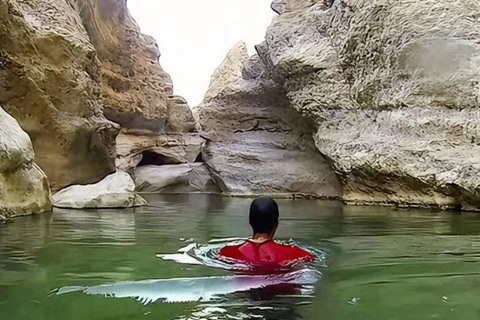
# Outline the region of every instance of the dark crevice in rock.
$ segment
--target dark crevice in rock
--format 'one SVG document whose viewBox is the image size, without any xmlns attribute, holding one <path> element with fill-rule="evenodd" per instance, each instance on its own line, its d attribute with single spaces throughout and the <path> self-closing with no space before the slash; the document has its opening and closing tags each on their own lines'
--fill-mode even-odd
<svg viewBox="0 0 480 320">
<path fill-rule="evenodd" d="M 180 162 L 176 159 L 161 154 L 155 153 L 156 152 L 146 150 L 146 151 L 142 152 L 142 159 L 138 165 L 138 167 L 142 166 L 153 165 L 159 166 L 173 164 L 178 164 L 182 163 Z"/>
<path fill-rule="evenodd" d="M 205 161 L 203 159 L 202 153 L 198 153 L 200 154 L 198 155 L 194 162 L 197 163 L 204 163 Z"/>
</svg>

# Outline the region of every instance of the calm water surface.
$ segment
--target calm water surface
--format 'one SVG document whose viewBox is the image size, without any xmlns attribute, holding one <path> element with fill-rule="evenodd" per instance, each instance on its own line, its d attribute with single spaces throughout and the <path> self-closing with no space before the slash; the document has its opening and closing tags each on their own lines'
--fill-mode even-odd
<svg viewBox="0 0 480 320">
<path fill-rule="evenodd" d="M 317 253 L 321 259 L 314 267 L 321 273 L 312 290 L 304 290 L 297 294 L 274 294 L 257 288 L 241 293 L 230 292 L 232 283 L 239 285 L 232 272 L 212 265 L 191 264 L 157 258 L 157 254 L 174 254 L 181 248 L 211 248 L 219 245 L 211 240 L 249 236 L 251 231 L 246 218 L 250 200 L 198 195 L 184 196 L 151 196 L 149 207 L 123 210 L 93 210 L 89 211 L 57 210 L 51 214 L 15 219 L 0 225 L 0 320 L 26 319 L 176 319 L 327 319 L 331 320 L 420 319 L 480 319 L 480 215 L 471 213 L 451 213 L 366 207 L 346 207 L 336 202 L 297 200 L 279 200 L 281 219 L 277 237 L 285 241 L 294 239 L 296 243 Z M 58 295 L 61 288 L 98 288 L 110 284 L 121 285 L 123 291 L 142 289 L 150 297 L 156 289 L 173 299 L 179 295 L 206 297 L 209 292 L 226 291 L 215 299 L 168 303 L 163 300 L 106 297 L 75 292 Z M 175 279 L 168 283 L 161 279 Z"/>
</svg>

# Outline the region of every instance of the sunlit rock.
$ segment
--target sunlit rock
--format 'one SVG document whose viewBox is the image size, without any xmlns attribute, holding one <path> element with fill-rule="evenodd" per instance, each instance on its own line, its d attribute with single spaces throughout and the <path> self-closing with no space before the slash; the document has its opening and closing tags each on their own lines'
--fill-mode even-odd
<svg viewBox="0 0 480 320">
<path fill-rule="evenodd" d="M 84 208 L 121 208 L 147 205 L 147 201 L 140 196 L 135 194 L 135 183 L 129 174 L 121 171 L 119 171 L 108 176 L 98 183 L 89 185 L 76 185 L 68 187 L 60 191 L 53 196 L 53 203 L 55 207 L 79 209 Z"/>
<path fill-rule="evenodd" d="M 12 117 L 0 107 L 0 220 L 6 218 L 44 212 L 51 209 L 50 191 L 48 180 L 44 173 L 34 162 L 34 152 L 30 138 L 22 129 L 14 118 Z"/>
<path fill-rule="evenodd" d="M 225 194 L 240 195 L 252 195 L 268 193 L 275 194 L 298 194 L 317 197 L 338 197 L 342 195 L 341 186 L 331 168 L 315 147 L 313 139 L 315 128 L 311 122 L 289 106 L 289 102 L 282 87 L 271 79 L 264 65 L 257 56 L 249 57 L 245 44 L 240 43 L 232 49 L 225 60 L 212 77 L 211 84 L 203 102 L 196 110 L 207 143 L 202 156 L 211 169 L 217 183 Z"/>
<path fill-rule="evenodd" d="M 91 0 L 87 1 L 77 1 L 82 20 L 96 50 L 101 64 L 100 73 L 100 85 L 105 117 L 121 125 L 122 133 L 117 139 L 117 151 L 116 168 L 130 172 L 145 158 L 145 153 L 154 153 L 172 163 L 193 162 L 200 152 L 199 149 L 191 160 L 189 156 L 192 144 L 189 133 L 195 131 L 195 121 L 186 100 L 179 96 L 173 96 L 173 85 L 170 77 L 159 65 L 160 51 L 153 37 L 141 34 L 139 27 L 130 14 L 124 0 L 111 0 L 99 1 Z"/>
<path fill-rule="evenodd" d="M 444 208 L 480 209 L 480 148 L 479 144 L 480 102 L 480 7 L 477 1 L 428 0 L 424 1 L 340 0 L 332 2 L 318 1 L 314 5 L 276 17 L 267 32 L 266 41 L 257 47 L 260 56 L 272 78 L 282 85 L 289 99 L 291 106 L 314 121 L 317 127 L 316 146 L 332 165 L 344 186 L 345 200 L 350 203 L 413 206 L 438 206 Z"/>
</svg>

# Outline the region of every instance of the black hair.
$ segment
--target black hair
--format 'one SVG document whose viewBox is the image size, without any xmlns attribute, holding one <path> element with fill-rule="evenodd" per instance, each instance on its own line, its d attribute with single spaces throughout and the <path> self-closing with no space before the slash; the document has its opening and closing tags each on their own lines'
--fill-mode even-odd
<svg viewBox="0 0 480 320">
<path fill-rule="evenodd" d="M 278 225 L 279 212 L 277 203 L 270 197 L 260 197 L 254 200 L 250 207 L 249 220 L 250 224 L 253 229 L 254 233 L 269 233 L 273 231 Z"/>
</svg>

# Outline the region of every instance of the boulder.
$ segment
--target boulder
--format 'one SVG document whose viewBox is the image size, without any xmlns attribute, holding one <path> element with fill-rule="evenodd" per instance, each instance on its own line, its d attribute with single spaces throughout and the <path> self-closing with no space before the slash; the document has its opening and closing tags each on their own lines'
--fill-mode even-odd
<svg viewBox="0 0 480 320">
<path fill-rule="evenodd" d="M 202 136 L 208 140 L 201 156 L 211 170 L 217 184 L 225 194 L 233 195 L 286 194 L 298 194 L 308 196 L 328 198 L 336 198 L 342 196 L 342 188 L 331 167 L 315 147 L 313 136 L 315 129 L 312 122 L 290 107 L 288 99 L 282 86 L 272 80 L 262 61 L 257 56 L 249 57 L 244 43 L 239 43 L 230 51 L 225 60 L 212 77 L 211 84 L 203 102 L 195 111 L 202 127 Z"/>
<path fill-rule="evenodd" d="M 191 164 L 169 165 L 158 166 L 152 165 L 140 166 L 135 169 L 134 178 L 137 191 L 149 193 L 173 193 L 177 194 L 188 193 L 208 193 L 219 194 L 220 190 L 216 185 L 210 174 L 207 166 L 202 163 L 193 163 Z"/>
<path fill-rule="evenodd" d="M 480 161 L 477 155 L 480 151 L 480 135 L 477 129 L 480 122 L 480 7 L 477 1 L 427 0 L 423 1 L 337 0 L 333 1 L 318 1 L 275 18 L 267 33 L 265 42 L 256 48 L 270 76 L 285 89 L 291 106 L 314 121 L 316 128 L 315 141 L 318 149 L 330 163 L 344 186 L 344 198 L 349 203 L 450 208 L 480 211 Z"/>
<path fill-rule="evenodd" d="M 51 209 L 51 195 L 48 180 L 44 173 L 34 162 L 34 152 L 30 138 L 19 125 L 16 120 L 12 117 L 0 107 L 0 220 L 17 216 L 48 211 Z"/>
<path fill-rule="evenodd" d="M 76 185 L 68 187 L 60 191 L 53 196 L 53 206 L 60 208 L 71 208 L 75 209 L 92 208 L 123 208 L 147 205 L 146 200 L 134 193 L 135 189 L 135 184 L 130 175 L 122 171 L 118 171 L 108 176 L 98 183 L 89 185 Z"/>
</svg>

